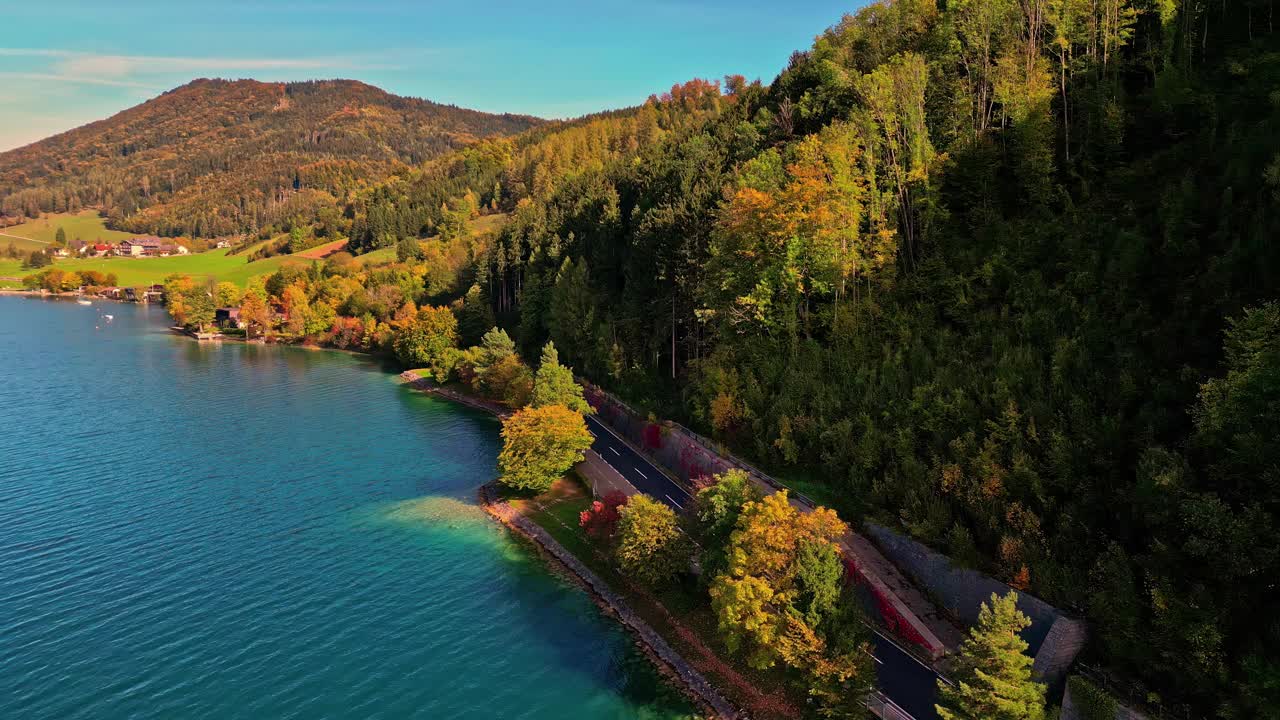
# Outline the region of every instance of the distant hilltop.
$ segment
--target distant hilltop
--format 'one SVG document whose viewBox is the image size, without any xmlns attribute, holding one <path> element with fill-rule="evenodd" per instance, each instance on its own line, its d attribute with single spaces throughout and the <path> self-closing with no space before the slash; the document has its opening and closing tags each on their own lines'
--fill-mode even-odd
<svg viewBox="0 0 1280 720">
<path fill-rule="evenodd" d="M 287 83 L 198 79 L 106 119 L 0 154 L 0 219 L 72 211 L 91 206 L 102 208 L 112 228 L 164 236 L 221 236 L 263 227 L 284 218 L 333 205 L 350 191 L 479 139 L 516 134 L 544 122 L 525 115 L 491 114 L 413 98 L 400 97 L 356 80 L 333 80 Z"/>
</svg>

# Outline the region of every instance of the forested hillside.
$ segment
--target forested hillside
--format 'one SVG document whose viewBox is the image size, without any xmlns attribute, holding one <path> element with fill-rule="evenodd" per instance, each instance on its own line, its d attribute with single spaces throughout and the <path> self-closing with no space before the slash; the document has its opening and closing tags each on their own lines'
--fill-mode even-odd
<svg viewBox="0 0 1280 720">
<path fill-rule="evenodd" d="M 369 246 L 398 235 L 389 208 L 428 207 L 463 193 L 513 212 L 481 267 L 469 305 L 486 300 L 530 358 L 548 337 L 578 371 L 661 413 L 681 417 L 834 502 L 843 515 L 890 521 L 962 561 L 1087 615 L 1094 627 L 1089 659 L 1145 684 L 1151 703 L 1233 718 L 1280 716 L 1280 637 L 1276 514 L 1280 499 L 1280 242 L 1280 52 L 1268 3 L 1161 0 L 903 0 L 875 4 L 829 28 L 768 87 L 730 78 L 709 111 L 647 143 L 616 143 L 616 136 L 584 137 L 590 160 L 522 154 L 522 141 L 457 160 L 468 168 L 442 196 L 426 188 L 386 193 L 353 213 Z"/>
<path fill-rule="evenodd" d="M 842 517 L 889 522 L 965 563 L 1088 617 L 1093 635 L 1085 660 L 1140 683 L 1147 703 L 1201 717 L 1280 717 L 1280 542 L 1280 241 L 1280 46 L 1270 2 L 1258 0 L 885 0 L 831 26 L 772 83 L 694 81 L 634 108 L 548 125 L 396 99 L 360 84 L 195 83 L 112 119 L 0 156 L 0 192 L 6 213 L 100 205 L 125 229 L 209 234 L 287 224 L 297 238 L 350 236 L 349 249 L 378 259 L 335 256 L 306 272 L 285 269 L 248 294 L 270 333 L 269 303 L 288 308 L 287 337 L 399 353 L 417 323 L 450 326 L 449 304 L 463 345 L 474 345 L 497 319 L 530 359 L 551 339 L 568 365 L 640 406 L 688 422 L 837 508 Z M 467 365 L 441 351 L 440 378 Z M 239 114 L 201 110 L 212 96 Z M 485 233 L 468 226 L 486 214 Z"/>
<path fill-rule="evenodd" d="M 114 116 L 0 155 L 0 214 L 34 217 L 41 212 L 75 211 L 83 207 L 100 207 L 113 227 L 136 232 L 206 236 L 258 231 L 295 216 L 314 215 L 320 207 L 333 207 L 364 186 L 482 138 L 515 134 L 541 122 L 526 116 L 488 114 L 390 94 L 363 83 L 342 80 L 293 83 L 197 80 Z"/>
<path fill-rule="evenodd" d="M 600 174 L 615 163 L 632 160 L 641 148 L 652 148 L 672 133 L 692 127 L 717 114 L 725 104 L 718 84 L 694 79 L 637 107 L 599 113 L 565 122 L 549 123 L 515 137 L 489 139 L 440 158 L 364 193 L 351 203 L 344 215 L 354 218 L 350 232 L 352 250 L 366 250 L 389 246 L 400 238 L 424 235 L 478 209 L 508 210 L 550 197 L 555 189 L 583 176 Z"/>
</svg>

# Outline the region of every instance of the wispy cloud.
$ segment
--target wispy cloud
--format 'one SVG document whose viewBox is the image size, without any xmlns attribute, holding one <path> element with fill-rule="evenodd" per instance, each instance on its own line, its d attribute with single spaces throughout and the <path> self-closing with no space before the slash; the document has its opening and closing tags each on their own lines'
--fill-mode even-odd
<svg viewBox="0 0 1280 720">
<path fill-rule="evenodd" d="M 21 72 L 0 71 L 0 78 L 16 80 L 28 80 L 42 82 L 53 82 L 135 88 L 150 90 L 161 90 L 166 88 L 154 84 L 124 79 L 116 79 L 107 77 L 74 75 L 62 73 L 57 74 L 53 73 Z"/>
<path fill-rule="evenodd" d="M 0 57 L 20 57 L 49 60 L 36 72 L 6 72 L 3 76 L 46 81 L 153 88 L 158 84 L 144 82 L 142 78 L 177 75 L 235 73 L 254 71 L 313 71 L 398 70 L 401 66 L 376 61 L 372 57 L 328 56 L 288 58 L 216 56 L 211 57 L 113 54 L 93 53 L 62 49 L 0 47 Z"/>
</svg>

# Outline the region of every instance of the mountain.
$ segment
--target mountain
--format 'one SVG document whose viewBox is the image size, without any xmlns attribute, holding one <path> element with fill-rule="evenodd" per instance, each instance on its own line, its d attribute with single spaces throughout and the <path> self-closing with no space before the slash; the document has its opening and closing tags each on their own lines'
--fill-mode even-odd
<svg viewBox="0 0 1280 720">
<path fill-rule="evenodd" d="M 484 113 L 418 99 L 399 97 L 363 83 L 347 80 L 280 83 L 199 79 L 100 121 L 0 154 L 0 213 L 10 216 L 74 210 L 90 206 L 101 208 L 113 227 L 138 232 L 211 236 L 260 230 L 292 216 L 313 216 L 320 207 L 336 205 L 347 193 L 480 139 L 515 134 L 543 123 L 530 116 Z"/>
</svg>

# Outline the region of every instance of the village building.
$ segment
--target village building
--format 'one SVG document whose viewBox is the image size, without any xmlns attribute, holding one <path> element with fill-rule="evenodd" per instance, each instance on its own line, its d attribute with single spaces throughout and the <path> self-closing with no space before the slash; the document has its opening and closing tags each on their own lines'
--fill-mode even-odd
<svg viewBox="0 0 1280 720">
<path fill-rule="evenodd" d="M 179 244 L 165 241 L 158 237 L 148 236 L 146 237 L 137 237 L 123 241 L 117 246 L 117 254 L 124 256 L 139 257 L 162 257 L 174 255 L 184 255 L 189 254 L 189 249 Z"/>
<path fill-rule="evenodd" d="M 222 307 L 216 309 L 214 321 L 217 326 L 224 329 L 231 327 L 244 329 L 245 325 L 240 318 L 240 309 L 237 307 Z"/>
</svg>

